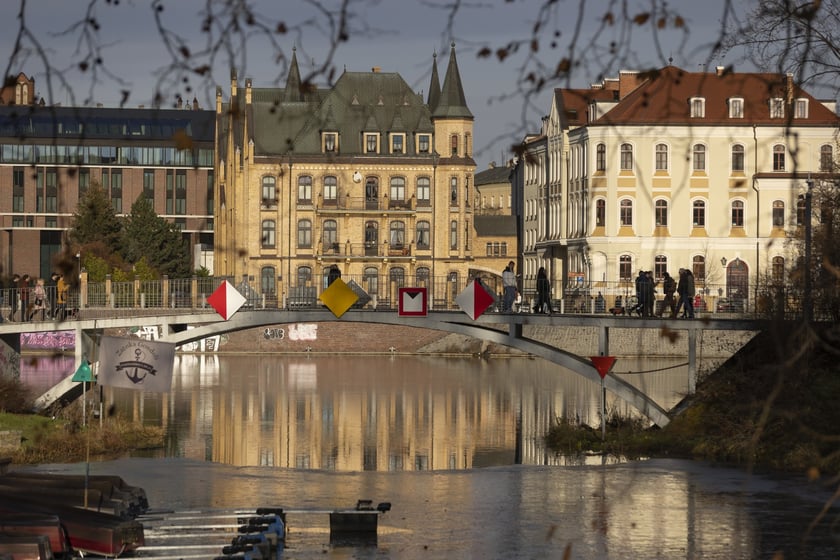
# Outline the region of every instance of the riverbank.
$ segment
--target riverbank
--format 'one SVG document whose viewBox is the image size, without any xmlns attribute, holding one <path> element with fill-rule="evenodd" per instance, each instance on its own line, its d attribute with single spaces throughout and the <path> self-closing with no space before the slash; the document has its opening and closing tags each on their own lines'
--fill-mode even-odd
<svg viewBox="0 0 840 560">
<path fill-rule="evenodd" d="M 600 429 L 561 422 L 552 427 L 547 438 L 550 446 L 559 453 L 590 450 L 632 457 L 677 457 L 701 459 L 736 465 L 749 469 L 767 469 L 807 473 L 810 477 L 835 476 L 840 472 L 840 408 L 836 405 L 840 394 L 840 378 L 836 364 L 840 327 L 812 328 L 804 324 L 792 330 L 789 325 L 778 325 L 775 329 L 759 334 L 713 373 L 700 381 L 696 392 L 674 409 L 677 413 L 671 423 L 663 429 L 647 428 L 640 423 L 618 418 L 608 418 L 606 437 L 602 442 Z"/>
</svg>

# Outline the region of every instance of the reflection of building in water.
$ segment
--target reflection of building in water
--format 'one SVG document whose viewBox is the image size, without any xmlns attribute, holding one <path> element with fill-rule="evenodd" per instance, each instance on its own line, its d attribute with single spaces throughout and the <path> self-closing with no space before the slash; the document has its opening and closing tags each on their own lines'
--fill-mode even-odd
<svg viewBox="0 0 840 560">
<path fill-rule="evenodd" d="M 600 427 L 600 386 L 541 360 L 490 360 L 365 356 L 353 357 L 317 357 L 177 355 L 172 393 L 164 395 L 107 387 L 106 402 L 116 401 L 122 412 L 148 424 L 160 423 L 169 429 L 168 455 L 237 465 L 346 471 L 379 470 L 447 470 L 506 464 L 554 464 L 568 462 L 547 450 L 542 439 L 555 418 L 567 417 Z M 648 390 L 663 406 L 672 407 L 685 391 L 688 374 L 668 370 L 629 376 L 627 380 Z M 632 407 L 608 394 L 607 413 L 634 414 Z M 628 361 L 618 369 L 642 371 L 645 364 Z"/>
</svg>

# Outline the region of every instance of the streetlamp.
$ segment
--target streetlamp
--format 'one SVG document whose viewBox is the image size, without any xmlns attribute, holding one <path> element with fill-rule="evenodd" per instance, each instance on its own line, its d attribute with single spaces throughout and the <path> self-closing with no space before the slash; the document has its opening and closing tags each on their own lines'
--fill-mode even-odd
<svg viewBox="0 0 840 560">
<path fill-rule="evenodd" d="M 805 276 L 804 293 L 804 312 L 805 320 L 809 322 L 813 320 L 812 280 L 811 275 L 811 249 L 812 221 L 811 217 L 812 207 L 812 190 L 815 182 L 809 177 L 806 182 L 807 188 L 805 196 L 805 261 L 804 272 Z"/>
<path fill-rule="evenodd" d="M 91 367 L 86 357 L 83 357 L 81 363 L 77 369 L 72 379 L 73 382 L 83 382 L 83 429 L 86 424 L 86 396 L 87 384 L 94 380 Z M 87 508 L 88 504 L 88 491 L 89 469 L 90 462 L 89 458 L 90 452 L 90 435 L 88 430 L 85 430 L 86 440 L 86 466 L 84 490 L 84 507 Z"/>
</svg>

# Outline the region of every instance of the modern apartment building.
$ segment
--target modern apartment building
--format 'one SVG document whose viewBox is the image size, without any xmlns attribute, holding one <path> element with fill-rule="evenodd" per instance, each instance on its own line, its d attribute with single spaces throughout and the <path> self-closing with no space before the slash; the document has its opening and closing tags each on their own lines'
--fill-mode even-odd
<svg viewBox="0 0 840 560">
<path fill-rule="evenodd" d="M 651 270 L 659 280 L 666 270 L 674 275 L 679 268 L 691 268 L 699 288 L 712 297 L 734 297 L 748 305 L 753 290 L 766 281 L 785 282 L 796 253 L 792 239 L 805 224 L 804 197 L 810 182 L 834 182 L 839 123 L 833 102 L 820 101 L 798 86 L 790 75 L 732 72 L 719 67 L 713 72 L 691 72 L 670 65 L 652 72 L 626 72 L 585 89 L 557 89 L 541 135 L 547 141 L 547 159 L 522 157 L 523 182 L 515 187 L 523 192 L 526 220 L 536 212 L 538 227 L 531 241 L 526 224 L 525 247 L 545 247 L 540 256 L 555 272 L 555 285 L 566 290 L 578 284 L 605 294 L 627 292 L 638 270 Z"/>
<path fill-rule="evenodd" d="M 105 189 L 118 216 L 128 214 L 137 197 L 146 196 L 153 200 L 155 211 L 178 226 L 193 247 L 206 249 L 207 261 L 198 257 L 193 267 L 212 265 L 214 172 L 213 167 L 215 113 L 198 109 L 197 104 L 181 109 L 70 107 L 52 106 L 34 98 L 34 82 L 21 74 L 11 93 L 4 93 L 0 107 L 0 207 L 0 261 L 3 275 L 15 273 L 47 278 L 55 268 L 55 255 L 61 250 L 80 197 L 91 184 L 99 182 Z"/>
<path fill-rule="evenodd" d="M 432 290 L 436 305 L 449 305 L 471 275 L 478 273 L 475 256 L 485 248 L 475 246 L 474 209 L 473 115 L 467 106 L 453 44 L 442 87 L 434 58 L 427 99 L 412 90 L 401 76 L 375 67 L 366 72 L 343 72 L 330 87 L 320 88 L 302 81 L 294 52 L 284 88 L 256 88 L 248 78 L 242 87 L 232 75 L 230 97 L 224 102 L 221 89 L 216 92 L 216 112 L 218 133 L 215 259 L 216 273 L 249 282 L 252 288 L 266 297 L 309 303 L 327 285 L 329 270 L 337 265 L 345 281 L 352 279 L 377 301 L 389 300 L 393 305 L 398 286 L 427 286 Z"/>
</svg>

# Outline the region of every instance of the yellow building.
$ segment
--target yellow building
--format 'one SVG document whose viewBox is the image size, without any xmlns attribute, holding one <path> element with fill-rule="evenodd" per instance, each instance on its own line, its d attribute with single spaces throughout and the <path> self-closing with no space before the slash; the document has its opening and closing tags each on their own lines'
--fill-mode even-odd
<svg viewBox="0 0 840 560">
<path fill-rule="evenodd" d="M 260 294 L 281 304 L 310 305 L 327 283 L 330 268 L 337 265 L 345 281 L 354 280 L 379 304 L 393 304 L 398 286 L 427 286 L 430 303 L 449 306 L 471 273 L 475 238 L 473 218 L 473 116 L 467 106 L 453 45 L 442 87 L 434 57 L 428 99 L 413 91 L 400 75 L 375 68 L 368 72 L 344 72 L 329 89 L 302 82 L 294 53 L 284 88 L 254 88 L 248 79 L 242 89 L 233 75 L 229 101 L 223 102 L 221 89 L 217 90 L 216 108 L 218 141 L 215 252 L 216 275 L 247 281 Z"/>
</svg>

